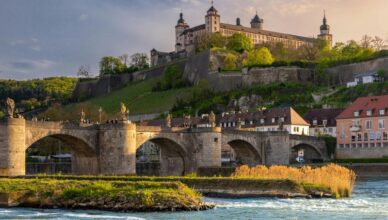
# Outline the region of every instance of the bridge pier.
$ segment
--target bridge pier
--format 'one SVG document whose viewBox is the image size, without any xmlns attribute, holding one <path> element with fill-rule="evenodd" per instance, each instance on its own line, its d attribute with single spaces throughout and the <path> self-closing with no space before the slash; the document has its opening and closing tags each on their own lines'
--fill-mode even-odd
<svg viewBox="0 0 388 220">
<path fill-rule="evenodd" d="M 14 176 L 25 175 L 25 119 L 15 118 L 7 118 L 4 124 L 0 124 L 0 176 Z"/>
<path fill-rule="evenodd" d="M 118 124 L 104 124 L 100 125 L 99 129 L 98 142 L 98 150 L 100 169 L 100 174 L 105 175 L 136 175 L 136 124 L 120 123 Z"/>
</svg>

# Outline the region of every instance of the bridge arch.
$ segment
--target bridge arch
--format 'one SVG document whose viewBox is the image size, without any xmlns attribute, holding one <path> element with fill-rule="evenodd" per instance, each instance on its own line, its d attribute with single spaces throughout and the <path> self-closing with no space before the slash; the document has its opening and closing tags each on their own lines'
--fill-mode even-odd
<svg viewBox="0 0 388 220">
<path fill-rule="evenodd" d="M 236 158 L 236 165 L 242 165 L 255 166 L 262 163 L 262 159 L 261 154 L 258 150 L 258 149 L 253 146 L 255 145 L 246 140 L 240 139 L 234 139 L 226 142 L 227 146 L 228 145 L 234 150 Z"/>
<path fill-rule="evenodd" d="M 72 155 L 72 173 L 79 175 L 86 175 L 97 174 L 99 173 L 98 160 L 98 156 L 95 148 L 88 143 L 82 138 L 74 136 L 69 134 L 57 132 L 48 132 L 41 135 L 36 135 L 26 139 L 25 152 L 32 146 L 49 137 L 56 139 L 70 146 Z"/>
<path fill-rule="evenodd" d="M 318 148 L 311 144 L 303 142 L 299 143 L 297 143 L 297 144 L 291 147 L 290 156 L 290 164 L 297 163 L 297 162 L 296 158 L 298 157 L 298 152 L 303 152 L 303 156 L 305 163 L 310 163 L 323 162 L 323 161 L 325 158 L 321 151 Z"/>
<path fill-rule="evenodd" d="M 170 137 L 166 137 L 162 135 L 153 135 L 148 138 L 143 140 L 137 144 L 137 153 L 147 147 L 149 143 L 153 143 L 158 149 L 159 155 L 159 163 L 160 164 L 156 165 L 152 163 L 143 162 L 137 158 L 136 169 L 138 175 L 142 175 L 146 174 L 150 175 L 169 176 L 182 176 L 187 174 L 191 172 L 190 167 L 192 167 L 192 162 L 190 159 L 190 152 L 187 150 L 185 145 L 176 140 Z M 153 171 L 149 169 L 158 169 Z M 151 164 L 151 168 L 149 167 Z"/>
</svg>

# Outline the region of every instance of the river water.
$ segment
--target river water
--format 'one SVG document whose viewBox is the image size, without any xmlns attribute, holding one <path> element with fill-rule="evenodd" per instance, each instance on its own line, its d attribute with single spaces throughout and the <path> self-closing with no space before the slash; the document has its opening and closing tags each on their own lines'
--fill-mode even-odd
<svg viewBox="0 0 388 220">
<path fill-rule="evenodd" d="M 87 211 L 83 210 L 75 211 L 56 210 L 30 209 L 0 209 L 0 219 L 137 219 L 185 219 L 189 220 L 202 219 L 221 220 L 244 219 L 320 219 L 388 219 L 388 179 L 373 179 L 358 181 L 351 198 L 343 199 L 273 199 L 239 199 L 235 200 L 227 199 L 212 199 L 206 198 L 206 200 L 217 204 L 217 209 L 199 212 L 154 213 L 120 213 L 96 211 Z"/>
</svg>

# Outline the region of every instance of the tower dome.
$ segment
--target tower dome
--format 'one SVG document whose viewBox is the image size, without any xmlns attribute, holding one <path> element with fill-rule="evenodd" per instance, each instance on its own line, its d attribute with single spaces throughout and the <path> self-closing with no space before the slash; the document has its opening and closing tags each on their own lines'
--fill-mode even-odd
<svg viewBox="0 0 388 220">
<path fill-rule="evenodd" d="M 259 19 L 261 18 L 259 17 L 257 11 L 256 14 L 252 20 L 251 21 L 251 28 L 257 28 L 261 30 L 263 29 L 263 19 Z"/>
<path fill-rule="evenodd" d="M 183 13 L 181 11 L 180 16 L 178 20 L 177 25 L 181 25 L 186 26 L 187 24 L 183 17 Z"/>
<path fill-rule="evenodd" d="M 329 34 L 330 32 L 330 25 L 327 24 L 327 18 L 326 20 L 325 10 L 324 13 L 323 23 L 320 27 L 320 30 L 321 34 Z"/>
</svg>

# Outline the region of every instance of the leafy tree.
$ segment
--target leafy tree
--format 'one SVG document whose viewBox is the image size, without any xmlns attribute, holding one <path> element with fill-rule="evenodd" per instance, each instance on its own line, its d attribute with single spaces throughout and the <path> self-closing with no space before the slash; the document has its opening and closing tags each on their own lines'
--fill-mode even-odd
<svg viewBox="0 0 388 220">
<path fill-rule="evenodd" d="M 149 68 L 149 59 L 147 55 L 148 54 L 142 53 L 136 53 L 131 56 L 131 66 L 135 67 L 139 69 L 144 69 Z"/>
<path fill-rule="evenodd" d="M 27 100 L 22 100 L 21 102 L 21 106 L 26 109 L 29 110 L 31 110 L 41 107 L 42 103 L 35 98 L 31 98 Z"/>
<path fill-rule="evenodd" d="M 227 70 L 235 70 L 237 66 L 237 57 L 231 53 L 228 53 L 225 58 L 224 61 L 224 68 Z"/>
<path fill-rule="evenodd" d="M 210 35 L 210 47 L 212 48 L 216 47 L 220 48 L 224 48 L 226 46 L 227 42 L 227 38 L 221 35 L 221 33 L 217 32 L 218 33 L 214 33 Z"/>
<path fill-rule="evenodd" d="M 194 44 L 197 52 L 200 52 L 208 50 L 215 47 L 222 48 L 224 48 L 225 47 L 227 42 L 227 38 L 218 33 L 219 32 L 211 34 L 205 33 L 198 34 L 195 40 Z"/>
<path fill-rule="evenodd" d="M 125 66 L 121 61 L 119 58 L 111 56 L 105 56 L 107 57 L 103 57 L 100 62 L 100 75 L 104 75 L 121 73 L 125 68 Z"/>
<path fill-rule="evenodd" d="M 127 66 L 128 68 L 129 56 L 129 55 L 125 53 L 126 54 L 124 54 L 120 56 L 119 57 L 119 58 L 126 68 Z"/>
<path fill-rule="evenodd" d="M 383 69 L 381 69 L 377 71 L 377 74 L 381 82 L 384 82 L 386 73 L 387 72 Z"/>
<path fill-rule="evenodd" d="M 165 71 L 162 79 L 156 83 L 152 90 L 155 91 L 163 91 L 171 89 L 176 89 L 185 87 L 190 85 L 191 84 L 187 80 L 183 78 L 183 72 L 179 71 L 177 66 L 176 65 L 172 65 L 168 67 L 167 67 L 166 71 Z"/>
<path fill-rule="evenodd" d="M 0 119 L 4 117 L 4 114 L 1 110 L 0 113 Z"/>
<path fill-rule="evenodd" d="M 228 42 L 226 45 L 227 49 L 234 51 L 241 52 L 250 50 L 253 48 L 253 44 L 251 39 L 248 37 L 240 33 L 236 33 L 234 34 L 228 38 Z"/>
<path fill-rule="evenodd" d="M 78 69 L 77 74 L 78 76 L 87 78 L 91 76 L 91 72 L 90 67 L 89 65 L 81 65 Z"/>
<path fill-rule="evenodd" d="M 264 47 L 263 48 L 251 50 L 248 54 L 248 56 L 245 62 L 245 64 L 249 66 L 258 65 L 269 65 L 273 63 L 274 61 L 274 60 L 271 53 L 268 48 Z"/>
</svg>

